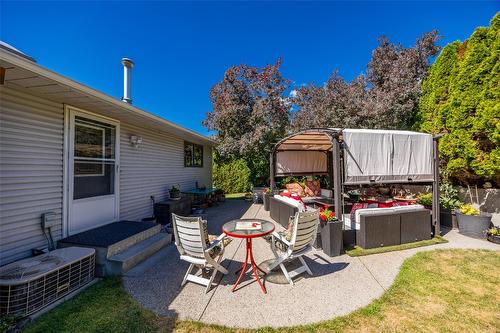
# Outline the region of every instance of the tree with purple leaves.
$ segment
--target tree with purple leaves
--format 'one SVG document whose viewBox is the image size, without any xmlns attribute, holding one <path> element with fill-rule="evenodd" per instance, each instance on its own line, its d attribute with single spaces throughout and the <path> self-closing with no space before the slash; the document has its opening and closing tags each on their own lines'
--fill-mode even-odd
<svg viewBox="0 0 500 333">
<path fill-rule="evenodd" d="M 311 84 L 297 89 L 294 94 L 293 101 L 297 108 L 292 121 L 292 126 L 295 130 L 318 127 L 402 129 L 410 128 L 413 122 L 417 111 L 422 82 L 430 65 L 429 59 L 439 53 L 440 47 L 435 44 L 439 38 L 437 31 L 431 31 L 418 38 L 414 46 L 406 48 L 399 44 L 392 44 L 387 37 L 380 37 L 378 46 L 372 53 L 372 57 L 365 74 L 360 75 L 350 82 L 346 82 L 335 70 L 323 86 Z"/>
<path fill-rule="evenodd" d="M 203 123 L 209 130 L 216 131 L 216 139 L 218 143 L 216 157 L 221 162 L 243 158 L 252 172 L 252 183 L 256 184 L 264 182 L 268 176 L 268 154 L 273 144 L 284 136 L 289 125 L 290 113 L 290 104 L 288 99 L 283 97 L 291 81 L 284 79 L 279 70 L 282 59 L 278 59 L 274 65 L 267 65 L 263 68 L 252 67 L 245 65 L 233 66 L 226 71 L 222 80 L 213 86 L 210 92 L 210 98 L 214 109 L 207 113 L 207 117 Z"/>
<path fill-rule="evenodd" d="M 436 44 L 438 33 L 433 31 L 420 36 L 413 47 L 406 48 L 398 44 L 393 44 L 385 37 L 381 38 L 378 46 L 373 52 L 366 74 L 361 75 L 348 83 L 335 71 L 323 86 L 310 85 L 299 88 L 289 97 L 285 95 L 291 83 L 280 74 L 281 58 L 274 65 L 268 65 L 261 69 L 245 65 L 233 66 L 226 71 L 222 80 L 213 86 L 209 93 L 213 108 L 208 114 L 204 124 L 210 131 L 215 131 L 218 144 L 216 155 L 217 162 L 222 164 L 237 159 L 244 159 L 251 172 L 251 180 L 254 185 L 261 184 L 268 178 L 268 157 L 273 144 L 285 136 L 286 132 L 316 127 L 371 128 L 402 129 L 411 126 L 417 110 L 422 81 L 426 74 L 429 66 L 429 58 L 436 55 L 440 49 Z"/>
</svg>

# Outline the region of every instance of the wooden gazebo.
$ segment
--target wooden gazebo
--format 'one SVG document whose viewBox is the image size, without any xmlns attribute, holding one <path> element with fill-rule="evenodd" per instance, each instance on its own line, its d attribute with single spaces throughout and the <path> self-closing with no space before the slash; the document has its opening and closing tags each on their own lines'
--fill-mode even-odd
<svg viewBox="0 0 500 333">
<path fill-rule="evenodd" d="M 276 189 L 275 176 L 287 176 L 328 175 L 333 193 L 336 216 L 342 220 L 342 191 L 345 185 L 406 184 L 432 185 L 433 190 L 432 223 L 437 236 L 440 232 L 439 207 L 438 138 L 428 134 L 406 131 L 374 130 L 323 128 L 315 128 L 294 133 L 280 140 L 273 148 L 270 155 L 270 183 L 272 191 Z"/>
</svg>

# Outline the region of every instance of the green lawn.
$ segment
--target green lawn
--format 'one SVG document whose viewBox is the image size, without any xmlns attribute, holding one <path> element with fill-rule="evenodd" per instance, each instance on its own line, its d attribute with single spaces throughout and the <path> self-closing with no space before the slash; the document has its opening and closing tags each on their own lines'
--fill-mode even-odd
<svg viewBox="0 0 500 333">
<path fill-rule="evenodd" d="M 420 247 L 433 245 L 443 243 L 447 243 L 448 241 L 440 236 L 436 236 L 431 239 L 398 245 L 366 249 L 356 246 L 351 249 L 346 249 L 346 254 L 353 257 L 381 253 L 403 250 Z"/>
<path fill-rule="evenodd" d="M 251 200 L 251 194 L 246 192 L 242 192 L 244 193 L 233 193 L 225 194 L 226 199 L 242 199 Z"/>
<path fill-rule="evenodd" d="M 108 279 L 98 283 L 75 298 L 58 307 L 27 327 L 25 332 L 169 332 L 173 330 L 179 332 L 326 332 L 498 332 L 500 328 L 500 292 L 498 286 L 500 279 L 500 253 L 483 250 L 436 250 L 418 253 L 404 262 L 394 284 L 384 295 L 367 306 L 346 316 L 311 325 L 275 329 L 263 328 L 255 331 L 229 328 L 188 321 L 180 321 L 159 317 L 139 306 L 127 295 L 118 279 Z"/>
</svg>

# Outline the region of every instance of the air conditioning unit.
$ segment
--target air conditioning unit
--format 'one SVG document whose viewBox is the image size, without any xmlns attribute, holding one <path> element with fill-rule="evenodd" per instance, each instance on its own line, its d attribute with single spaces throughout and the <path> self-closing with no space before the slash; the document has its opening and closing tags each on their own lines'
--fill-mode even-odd
<svg viewBox="0 0 500 333">
<path fill-rule="evenodd" d="M 93 280 L 95 272 L 95 250 L 91 248 L 69 247 L 52 251 L 38 256 L 25 259 L 0 267 L 0 315 L 8 315 L 25 316 L 33 313 Z"/>
</svg>

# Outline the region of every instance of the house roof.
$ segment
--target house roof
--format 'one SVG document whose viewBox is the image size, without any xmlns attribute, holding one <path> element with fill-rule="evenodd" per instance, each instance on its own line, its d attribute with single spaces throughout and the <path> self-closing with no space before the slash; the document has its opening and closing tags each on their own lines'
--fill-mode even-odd
<svg viewBox="0 0 500 333">
<path fill-rule="evenodd" d="M 3 42 L 0 46 L 0 67 L 6 68 L 5 77 L 5 85 L 60 103 L 66 104 L 127 122 L 154 130 L 170 133 L 187 140 L 197 143 L 215 145 L 215 140 L 183 127 L 168 120 L 117 99 L 113 97 L 41 66 L 31 57 Z"/>
</svg>

